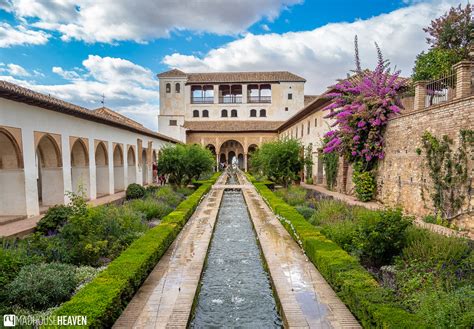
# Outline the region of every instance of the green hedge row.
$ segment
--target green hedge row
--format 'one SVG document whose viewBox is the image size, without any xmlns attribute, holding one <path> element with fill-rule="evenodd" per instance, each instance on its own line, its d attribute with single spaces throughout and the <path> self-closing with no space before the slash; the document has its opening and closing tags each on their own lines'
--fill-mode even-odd
<svg viewBox="0 0 474 329">
<path fill-rule="evenodd" d="M 160 224 L 151 229 L 133 243 L 102 272 L 92 281 L 75 295 L 72 299 L 65 303 L 53 313 L 54 316 L 73 315 L 87 316 L 87 327 L 111 327 L 142 283 L 174 240 L 186 222 L 191 216 L 202 198 L 209 190 L 219 176 L 218 172 L 211 179 L 198 182 L 199 186 L 196 191 L 185 200 L 179 204 L 175 210 L 163 218 Z"/>
<path fill-rule="evenodd" d="M 347 306 L 365 328 L 426 328 L 423 320 L 396 305 L 390 292 L 380 287 L 376 280 L 362 267 L 356 259 L 343 250 L 334 242 L 325 237 L 318 228 L 310 224 L 294 208 L 278 197 L 263 183 L 256 182 L 252 177 L 248 176 L 259 192 L 266 200 L 275 213 L 283 218 L 282 223 L 295 240 L 300 243 L 309 258 Z"/>
</svg>

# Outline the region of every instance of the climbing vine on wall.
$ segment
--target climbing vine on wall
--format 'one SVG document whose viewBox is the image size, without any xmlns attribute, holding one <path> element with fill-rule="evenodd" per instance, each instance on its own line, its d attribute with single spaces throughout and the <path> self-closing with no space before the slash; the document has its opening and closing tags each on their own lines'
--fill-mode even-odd
<svg viewBox="0 0 474 329">
<path fill-rule="evenodd" d="M 470 130 L 461 130 L 459 136 L 459 146 L 455 151 L 453 140 L 446 135 L 438 138 L 427 131 L 422 135 L 422 144 L 423 150 L 418 150 L 419 155 L 424 152 L 426 163 L 432 183 L 432 190 L 431 197 L 436 214 L 441 216 L 447 219 L 451 219 L 460 213 L 463 205 L 470 196 L 471 181 L 468 170 L 468 159 L 474 155 L 474 131 Z M 471 211 L 468 207 L 467 212 Z"/>
<path fill-rule="evenodd" d="M 308 184 L 312 184 L 313 182 L 312 174 L 313 172 L 312 150 L 312 143 L 310 143 L 305 149 L 305 173 L 306 183 Z"/>
<path fill-rule="evenodd" d="M 338 166 L 339 156 L 336 152 L 326 153 L 323 152 L 322 157 L 322 161 L 324 169 L 325 174 L 326 182 L 328 189 L 332 190 L 336 184 L 338 171 Z M 329 140 L 328 138 L 323 138 L 323 149 Z"/>
</svg>

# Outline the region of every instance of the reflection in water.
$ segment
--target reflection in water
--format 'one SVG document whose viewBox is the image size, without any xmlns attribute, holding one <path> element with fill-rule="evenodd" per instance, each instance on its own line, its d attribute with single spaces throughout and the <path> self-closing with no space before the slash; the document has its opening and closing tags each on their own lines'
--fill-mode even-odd
<svg viewBox="0 0 474 329">
<path fill-rule="evenodd" d="M 206 266 L 201 283 L 201 287 L 194 316 L 191 327 L 197 328 L 222 327 L 269 328 L 277 328 L 282 327 L 282 322 L 277 310 L 268 274 L 263 267 L 260 250 L 257 244 L 255 233 L 248 214 L 242 192 L 229 190 L 224 192 L 223 198 L 207 260 Z"/>
</svg>

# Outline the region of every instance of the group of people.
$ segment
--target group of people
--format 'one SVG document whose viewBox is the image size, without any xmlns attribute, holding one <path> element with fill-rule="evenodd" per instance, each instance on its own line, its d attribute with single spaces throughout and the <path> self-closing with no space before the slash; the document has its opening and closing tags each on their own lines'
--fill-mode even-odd
<svg viewBox="0 0 474 329">
<path fill-rule="evenodd" d="M 163 174 L 159 175 L 158 172 L 158 168 L 157 163 L 155 160 L 152 165 L 153 175 L 153 183 L 155 183 L 161 186 L 166 184 L 166 182 L 167 180 L 165 175 Z"/>
</svg>

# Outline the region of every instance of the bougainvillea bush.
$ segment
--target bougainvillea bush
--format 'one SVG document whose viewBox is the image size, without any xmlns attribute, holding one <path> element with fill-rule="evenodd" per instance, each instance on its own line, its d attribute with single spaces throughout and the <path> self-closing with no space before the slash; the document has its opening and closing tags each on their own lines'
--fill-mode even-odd
<svg viewBox="0 0 474 329">
<path fill-rule="evenodd" d="M 358 163 L 364 173 L 374 169 L 378 160 L 384 158 L 384 132 L 389 118 L 401 112 L 402 106 L 397 95 L 407 82 L 399 77 L 400 71 L 392 72 L 388 60 L 384 59 L 377 43 L 378 63 L 374 70 L 361 70 L 358 54 L 356 38 L 356 69 L 355 74 L 333 86 L 334 92 L 327 94 L 334 101 L 324 109 L 330 112 L 326 117 L 335 120 L 331 130 L 325 136 L 328 140 L 324 149 L 324 153 L 338 152 L 345 157 L 352 163 Z"/>
</svg>

